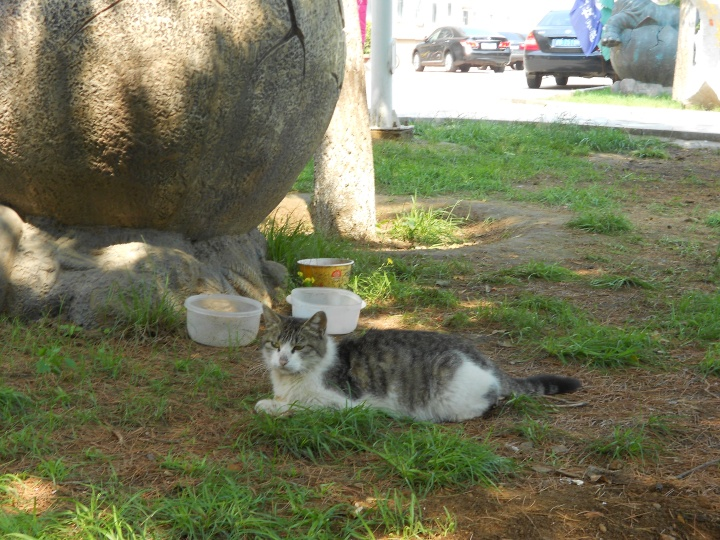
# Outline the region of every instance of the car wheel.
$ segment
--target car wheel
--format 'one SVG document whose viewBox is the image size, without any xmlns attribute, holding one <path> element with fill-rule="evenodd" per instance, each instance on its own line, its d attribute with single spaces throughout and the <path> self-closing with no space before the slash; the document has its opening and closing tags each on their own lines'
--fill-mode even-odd
<svg viewBox="0 0 720 540">
<path fill-rule="evenodd" d="M 516 70 L 520 71 L 524 69 L 524 63 L 521 61 L 517 61 L 513 63 L 511 67 L 515 70 Z"/>
<path fill-rule="evenodd" d="M 492 67 L 493 71 L 496 73 L 503 73 L 505 70 L 505 66 L 503 65 L 501 66 Z"/>
<path fill-rule="evenodd" d="M 444 60 L 444 64 L 445 70 L 449 72 L 453 72 L 457 70 L 456 69 L 454 65 L 454 59 L 451 52 L 447 52 L 445 55 Z"/>
<path fill-rule="evenodd" d="M 542 75 L 534 73 L 526 73 L 527 86 L 531 89 L 539 89 L 541 85 L 542 79 Z"/>
<path fill-rule="evenodd" d="M 422 72 L 424 70 L 424 66 L 422 65 L 419 53 L 415 52 L 413 55 L 412 61 L 414 69 L 418 72 Z"/>
<path fill-rule="evenodd" d="M 470 67 L 470 65 L 464 64 L 466 65 L 461 65 L 459 69 L 460 69 L 461 72 L 465 73 L 469 71 Z"/>
<path fill-rule="evenodd" d="M 555 78 L 556 85 L 561 86 L 566 86 L 568 82 L 568 77 L 566 76 L 557 76 L 553 77 Z"/>
</svg>

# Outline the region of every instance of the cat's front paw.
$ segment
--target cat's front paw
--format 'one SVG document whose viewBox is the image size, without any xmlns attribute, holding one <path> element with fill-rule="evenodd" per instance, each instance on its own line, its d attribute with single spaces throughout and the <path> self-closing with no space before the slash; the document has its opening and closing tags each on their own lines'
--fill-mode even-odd
<svg viewBox="0 0 720 540">
<path fill-rule="evenodd" d="M 257 402 L 255 406 L 255 411 L 259 413 L 264 413 L 276 416 L 288 414 L 290 410 L 290 405 L 284 402 L 272 399 L 264 399 Z"/>
</svg>

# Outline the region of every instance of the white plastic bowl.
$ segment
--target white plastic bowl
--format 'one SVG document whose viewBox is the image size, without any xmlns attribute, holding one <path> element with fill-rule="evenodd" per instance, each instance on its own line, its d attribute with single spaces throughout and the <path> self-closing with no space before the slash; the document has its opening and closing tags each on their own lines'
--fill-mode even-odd
<svg viewBox="0 0 720 540">
<path fill-rule="evenodd" d="M 252 342 L 258 334 L 262 309 L 262 304 L 254 299 L 235 295 L 221 294 L 201 294 L 187 298 L 184 305 L 187 309 L 187 330 L 191 339 L 205 345 L 218 347 L 243 346 Z"/>
<path fill-rule="evenodd" d="M 327 320 L 327 333 L 332 334 L 346 334 L 352 332 L 357 326 L 360 310 L 367 305 L 356 293 L 342 289 L 319 287 L 294 288 L 286 299 L 292 306 L 292 316 L 302 318 L 308 318 L 320 311 L 326 312 Z"/>
</svg>

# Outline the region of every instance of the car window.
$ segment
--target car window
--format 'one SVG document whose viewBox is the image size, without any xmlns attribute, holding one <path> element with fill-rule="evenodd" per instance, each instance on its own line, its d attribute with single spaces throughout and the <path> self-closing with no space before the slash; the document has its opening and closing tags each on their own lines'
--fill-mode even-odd
<svg viewBox="0 0 720 540">
<path fill-rule="evenodd" d="M 521 34 L 514 32 L 505 32 L 501 31 L 500 34 L 511 40 L 519 41 L 523 41 L 525 40 L 525 36 Z"/>
<path fill-rule="evenodd" d="M 432 33 L 427 39 L 428 42 L 433 42 L 437 40 L 439 35 L 442 30 L 443 29 L 438 29 Z"/>
<path fill-rule="evenodd" d="M 465 28 L 465 32 L 467 36 L 476 38 L 481 37 L 488 37 L 493 35 L 493 32 L 486 29 L 472 28 Z"/>
<path fill-rule="evenodd" d="M 447 39 L 453 37 L 452 35 L 452 31 L 449 29 L 443 29 L 440 33 L 438 39 Z"/>
<path fill-rule="evenodd" d="M 570 13 L 569 11 L 551 11 L 541 21 L 538 26 L 571 26 Z"/>
</svg>

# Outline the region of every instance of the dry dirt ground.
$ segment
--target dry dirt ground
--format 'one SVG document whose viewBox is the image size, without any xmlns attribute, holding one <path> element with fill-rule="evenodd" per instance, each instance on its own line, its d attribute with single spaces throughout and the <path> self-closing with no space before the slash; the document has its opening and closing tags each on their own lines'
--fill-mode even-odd
<svg viewBox="0 0 720 540">
<path fill-rule="evenodd" d="M 446 508 L 457 519 L 457 530 L 448 537 L 458 539 L 720 539 L 720 377 L 702 378 L 696 368 L 705 351 L 673 341 L 667 342 L 669 369 L 614 369 L 605 371 L 559 361 L 540 350 L 524 348 L 507 338 L 502 326 L 478 319 L 459 331 L 511 373 L 518 376 L 552 371 L 580 378 L 585 385 L 580 392 L 550 401 L 558 407 L 542 420 L 550 426 L 547 438 L 531 443 L 515 429 L 523 416 L 501 406 L 485 417 L 465 423 L 466 434 L 488 441 L 521 465 L 520 472 L 493 489 L 475 485 L 463 490 L 439 490 L 424 500 L 425 517 L 444 516 Z M 393 257 L 406 254 L 464 260 L 474 271 L 438 286 L 453 288 L 465 309 L 486 301 L 502 301 L 527 291 L 571 301 L 604 324 L 622 326 L 627 322 L 652 318 L 663 295 L 677 297 L 687 290 L 717 291 L 719 234 L 701 223 L 708 213 L 720 210 L 720 153 L 714 149 L 672 149 L 670 159 L 640 159 L 608 155 L 591 157 L 612 179 L 628 178 L 623 211 L 636 228 L 622 237 L 588 234 L 565 227 L 572 214 L 566 210 L 489 200 L 464 202 L 456 209 L 473 220 L 463 245 L 433 250 L 419 250 L 396 244 L 375 245 Z M 252 403 L 219 411 L 192 403 L 193 397 L 177 383 L 163 422 L 153 426 L 88 426 L 86 432 L 57 432 L 69 452 L 95 448 L 112 458 L 114 470 L 123 484 L 162 493 L 177 488 L 176 472 L 160 467 L 159 458 L 169 453 L 207 455 L 242 465 L 227 444 L 246 425 Z M 591 288 L 585 283 L 551 283 L 537 279 L 518 284 L 484 283 L 475 276 L 537 259 L 558 264 L 586 276 L 625 272 L 666 284 L 662 293 L 629 287 L 616 290 Z M 232 354 L 179 339 L 173 354 L 219 364 L 231 374 L 217 397 L 236 402 L 270 392 L 269 380 L 257 366 L 260 354 L 254 345 Z M 357 478 L 362 456 L 344 466 L 304 463 L 293 480 L 313 485 L 334 483 L 333 498 L 352 502 L 365 501 L 387 482 L 381 478 Z M 589 443 L 620 429 L 636 426 L 652 417 L 662 417 L 670 428 L 660 436 L 657 455 L 614 460 L 589 451 Z M 450 313 L 429 309 L 410 319 L 393 306 L 362 312 L 360 328 L 409 326 L 441 330 Z M 95 388 L 101 407 L 118 408 L 137 380 L 108 381 L 107 388 Z M 410 205 L 409 199 L 379 197 L 378 214 L 381 222 Z M 133 355 L 157 359 L 149 371 L 171 365 L 172 358 L 159 358 L 157 347 L 147 344 L 132 347 Z M 305 203 L 302 197 L 290 196 L 282 206 L 300 215 Z M 421 204 L 448 206 L 457 200 L 424 200 Z M 32 372 L 10 374 L 32 386 Z M 82 489 L 69 483 L 59 489 L 68 493 Z"/>
</svg>

